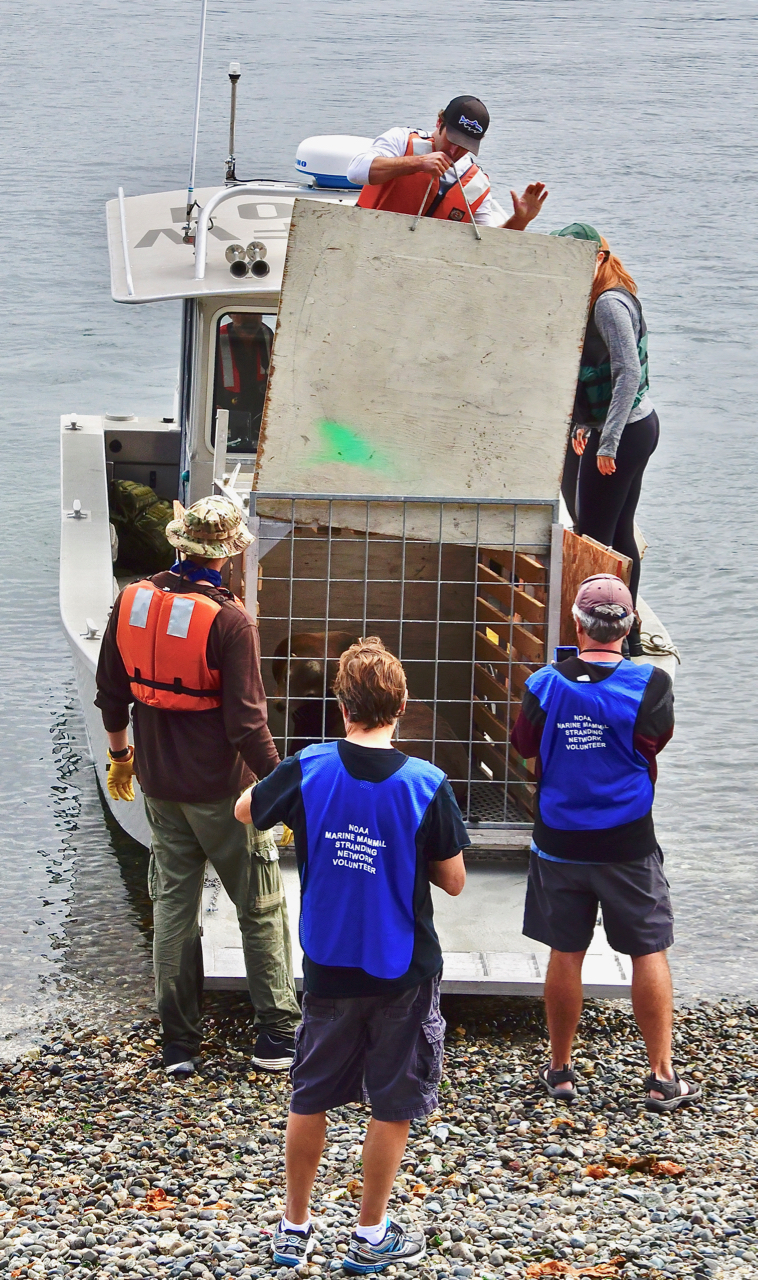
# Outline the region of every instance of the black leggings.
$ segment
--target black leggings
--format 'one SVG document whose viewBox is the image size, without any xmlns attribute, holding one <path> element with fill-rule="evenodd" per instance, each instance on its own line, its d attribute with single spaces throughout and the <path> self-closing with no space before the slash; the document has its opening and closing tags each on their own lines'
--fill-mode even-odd
<svg viewBox="0 0 758 1280">
<path fill-rule="evenodd" d="M 600 437 L 599 430 L 590 430 L 582 457 L 576 456 L 570 441 L 565 466 L 562 486 L 564 497 L 579 534 L 585 534 L 627 556 L 632 560 L 630 590 L 636 604 L 640 575 L 640 559 L 634 535 L 634 517 L 640 496 L 644 471 L 650 457 L 657 447 L 659 436 L 659 421 L 655 410 L 644 419 L 626 425 L 620 439 L 616 457 L 616 471 L 611 475 L 604 475 L 598 470 L 596 458 Z"/>
</svg>

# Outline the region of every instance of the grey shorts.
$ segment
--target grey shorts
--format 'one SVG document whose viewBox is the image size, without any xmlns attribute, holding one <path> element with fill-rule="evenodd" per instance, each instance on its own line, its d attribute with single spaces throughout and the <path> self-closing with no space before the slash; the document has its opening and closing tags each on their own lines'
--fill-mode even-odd
<svg viewBox="0 0 758 1280">
<path fill-rule="evenodd" d="M 643 956 L 667 949 L 673 942 L 673 917 L 668 883 L 663 871 L 663 855 L 659 848 L 654 854 L 632 862 L 613 864 L 577 864 L 553 862 L 531 853 L 523 929 L 524 934 L 558 951 L 577 952 L 586 950 L 591 942 L 599 906 L 608 942 L 615 951 L 632 956 Z"/>
<path fill-rule="evenodd" d="M 293 1089 L 290 1108 L 295 1114 L 315 1114 L 353 1102 L 370 1101 L 372 1114 L 377 1120 L 390 1122 L 422 1118 L 436 1109 L 442 1069 L 445 1026 L 439 1007 L 439 975 L 392 998 L 377 996 L 331 999 L 305 994 L 303 1000 L 303 1020 L 296 1034 L 296 1051 L 291 1073 Z"/>
</svg>

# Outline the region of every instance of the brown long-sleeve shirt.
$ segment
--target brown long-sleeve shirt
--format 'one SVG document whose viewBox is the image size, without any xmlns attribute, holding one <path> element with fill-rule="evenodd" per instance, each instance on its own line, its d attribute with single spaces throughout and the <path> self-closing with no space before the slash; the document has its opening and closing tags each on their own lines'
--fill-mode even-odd
<svg viewBox="0 0 758 1280">
<path fill-rule="evenodd" d="M 238 794 L 256 777 L 266 777 L 280 761 L 268 726 L 266 699 L 261 675 L 259 633 L 253 620 L 230 602 L 227 594 L 210 586 L 188 582 L 166 571 L 151 577 L 156 586 L 183 593 L 199 592 L 223 606 L 211 625 L 206 648 L 207 667 L 221 672 L 222 707 L 203 711 L 164 711 L 135 701 L 116 639 L 121 596 L 117 597 L 102 643 L 96 678 L 98 692 L 94 702 L 101 710 L 106 731 L 117 732 L 127 727 L 132 702 L 135 751 L 135 769 L 144 793 L 152 798 L 189 803 L 209 802 Z"/>
</svg>

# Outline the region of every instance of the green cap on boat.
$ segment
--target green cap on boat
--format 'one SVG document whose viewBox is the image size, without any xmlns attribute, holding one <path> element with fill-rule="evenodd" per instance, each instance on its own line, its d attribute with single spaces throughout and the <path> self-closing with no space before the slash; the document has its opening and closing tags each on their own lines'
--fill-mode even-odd
<svg viewBox="0 0 758 1280">
<path fill-rule="evenodd" d="M 575 222 L 562 229 L 550 232 L 549 234 L 554 236 L 571 237 L 576 238 L 581 240 L 594 241 L 601 245 L 601 237 L 598 231 L 589 224 L 579 222 Z"/>
</svg>

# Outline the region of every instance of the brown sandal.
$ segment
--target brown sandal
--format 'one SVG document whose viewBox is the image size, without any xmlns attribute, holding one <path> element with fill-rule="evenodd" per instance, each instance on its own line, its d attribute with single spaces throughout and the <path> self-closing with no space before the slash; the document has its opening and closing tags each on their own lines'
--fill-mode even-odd
<svg viewBox="0 0 758 1280">
<path fill-rule="evenodd" d="M 647 1110 L 659 1113 L 670 1112 L 675 1110 L 681 1106 L 686 1106 L 701 1100 L 702 1092 L 700 1085 L 688 1080 L 679 1078 L 675 1070 L 670 1081 L 658 1079 L 653 1072 L 646 1079 L 643 1086 L 646 1094 L 645 1105 Z M 662 1099 L 655 1099 L 650 1097 L 651 1090 L 663 1094 Z M 682 1092 L 685 1085 L 687 1092 Z"/>
<path fill-rule="evenodd" d="M 568 1101 L 575 1101 L 578 1096 L 576 1088 L 576 1076 L 574 1071 L 567 1063 L 560 1069 L 552 1069 L 548 1063 L 538 1071 L 539 1078 L 551 1097 Z M 571 1089 L 561 1089 L 556 1086 L 567 1083 L 571 1085 Z"/>
</svg>

